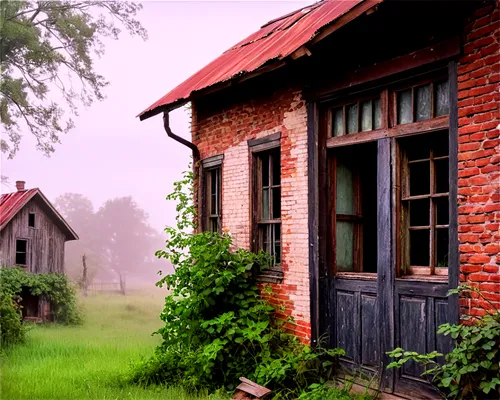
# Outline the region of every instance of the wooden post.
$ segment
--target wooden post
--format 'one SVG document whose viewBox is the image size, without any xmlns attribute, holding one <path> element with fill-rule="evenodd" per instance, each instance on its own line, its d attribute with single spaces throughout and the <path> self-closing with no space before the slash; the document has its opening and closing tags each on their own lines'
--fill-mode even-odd
<svg viewBox="0 0 500 400">
<path fill-rule="evenodd" d="M 82 284 L 83 290 L 83 294 L 86 298 L 87 296 L 87 283 L 88 285 L 87 278 L 87 268 L 86 261 L 86 257 L 85 253 L 82 257 L 83 269 Z"/>
</svg>

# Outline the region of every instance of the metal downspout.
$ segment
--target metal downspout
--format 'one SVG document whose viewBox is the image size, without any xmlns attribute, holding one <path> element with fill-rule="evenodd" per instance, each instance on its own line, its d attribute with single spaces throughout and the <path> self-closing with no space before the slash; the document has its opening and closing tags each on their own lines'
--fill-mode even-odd
<svg viewBox="0 0 500 400">
<path fill-rule="evenodd" d="M 186 146 L 192 150 L 193 154 L 193 157 L 194 167 L 199 160 L 200 156 L 200 155 L 198 147 L 194 144 L 187 140 L 173 133 L 169 125 L 169 113 L 164 111 L 163 116 L 164 128 L 168 136 L 178 142 Z"/>
</svg>

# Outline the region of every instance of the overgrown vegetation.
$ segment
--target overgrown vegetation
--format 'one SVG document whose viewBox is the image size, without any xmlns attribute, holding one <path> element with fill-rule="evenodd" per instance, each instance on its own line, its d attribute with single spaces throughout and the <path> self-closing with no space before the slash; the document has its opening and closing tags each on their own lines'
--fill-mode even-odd
<svg viewBox="0 0 500 400">
<path fill-rule="evenodd" d="M 331 377 L 335 358 L 344 352 L 340 349 L 327 350 L 319 349 L 314 351 L 281 329 L 280 322 L 273 318 L 274 309 L 261 296 L 252 275 L 271 262 L 265 253 L 256 254 L 240 249 L 233 249 L 230 234 L 201 233 L 193 235 L 195 210 L 191 200 L 193 195 L 192 174 L 187 172 L 182 180 L 176 183 L 174 192 L 166 198 L 177 201 L 177 228 L 167 228 L 169 239 L 165 249 L 156 253 L 160 257 L 168 258 L 177 269 L 173 275 L 164 276 L 156 285 L 165 286 L 173 291 L 166 298 L 161 318 L 165 325 L 156 332 L 164 340 L 150 359 L 135 366 L 131 375 L 131 380 L 142 385 L 166 384 L 170 386 L 181 386 L 193 391 L 203 389 L 212 391 L 222 387 L 233 391 L 241 375 L 271 389 L 276 398 L 310 399 L 323 398 L 350 398 L 347 392 L 334 388 L 330 389 L 325 385 Z M 336 393 L 336 397 L 328 397 L 326 393 Z"/>
<path fill-rule="evenodd" d="M 26 335 L 26 330 L 21 321 L 21 317 L 19 307 L 15 302 L 10 295 L 3 291 L 0 295 L 0 348 L 6 348 L 18 343 L 24 342 Z"/>
<path fill-rule="evenodd" d="M 82 317 L 77 307 L 75 289 L 64 274 L 46 273 L 34 274 L 28 273 L 19 268 L 12 268 L 2 267 L 0 270 L 0 285 L 2 292 L 10 298 L 12 303 L 12 309 L 19 315 L 18 308 L 22 300 L 21 295 L 24 289 L 34 296 L 46 296 L 51 305 L 51 311 L 56 322 L 67 324 L 78 324 L 82 322 Z M 2 312 L 1 318 L 3 326 L 4 320 L 4 315 Z M 6 316 L 12 314 L 6 313 Z"/>
<path fill-rule="evenodd" d="M 461 293 L 465 296 L 481 298 L 489 305 L 485 308 L 488 313 L 482 317 L 471 319 L 465 324 L 444 324 L 439 327 L 438 333 L 451 336 L 456 342 L 453 350 L 446 355 L 444 364 L 438 363 L 437 358 L 444 355 L 435 351 L 427 354 L 420 354 L 397 348 L 388 354 L 396 360 L 389 364 L 388 368 L 400 367 L 411 360 L 426 368 L 423 375 L 428 376 L 431 382 L 442 392 L 443 396 L 454 399 L 487 399 L 500 397 L 500 377 L 499 373 L 500 359 L 500 311 L 483 295 L 479 289 L 468 285 L 463 285 L 458 288 L 449 291 L 449 295 Z"/>
</svg>

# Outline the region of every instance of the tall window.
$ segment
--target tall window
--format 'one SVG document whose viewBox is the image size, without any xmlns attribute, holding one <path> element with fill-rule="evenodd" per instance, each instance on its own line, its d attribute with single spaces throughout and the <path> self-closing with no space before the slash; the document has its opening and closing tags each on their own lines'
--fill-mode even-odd
<svg viewBox="0 0 500 400">
<path fill-rule="evenodd" d="M 280 266 L 282 258 L 281 231 L 281 185 L 280 140 L 280 134 L 249 142 L 253 156 L 253 210 L 254 220 L 253 241 L 255 250 L 263 250 L 272 256 L 276 265 Z"/>
<path fill-rule="evenodd" d="M 203 185 L 204 189 L 203 210 L 202 214 L 204 218 L 202 222 L 204 231 L 222 233 L 222 192 L 221 188 L 222 182 L 222 156 L 215 156 L 202 161 L 203 171 Z"/>
<path fill-rule="evenodd" d="M 35 228 L 35 214 L 33 213 L 29 213 L 28 220 L 28 226 L 32 228 Z"/>
<path fill-rule="evenodd" d="M 16 242 L 16 265 L 20 265 L 23 266 L 27 265 L 27 240 L 23 239 L 17 239 Z"/>
</svg>

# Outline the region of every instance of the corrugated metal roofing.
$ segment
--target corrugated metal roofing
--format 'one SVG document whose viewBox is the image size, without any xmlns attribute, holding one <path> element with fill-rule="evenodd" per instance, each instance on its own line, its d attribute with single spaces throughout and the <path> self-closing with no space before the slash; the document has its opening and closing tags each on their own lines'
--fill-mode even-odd
<svg viewBox="0 0 500 400">
<path fill-rule="evenodd" d="M 76 233 L 62 217 L 37 187 L 32 189 L 24 190 L 11 193 L 2 194 L 0 197 L 0 230 L 2 230 L 12 219 L 31 199 L 37 195 L 39 195 L 46 204 L 53 214 L 53 215 L 66 232 L 67 240 L 74 240 L 78 239 L 78 235 Z"/>
<path fill-rule="evenodd" d="M 155 114 L 159 107 L 166 106 L 179 106 L 188 101 L 192 93 L 256 70 L 270 62 L 280 60 L 288 56 L 314 38 L 323 27 L 336 20 L 343 15 L 365 0 L 325 0 L 271 21 L 264 25 L 261 29 L 229 49 L 216 59 L 189 78 L 138 115 L 143 119 Z"/>
</svg>

